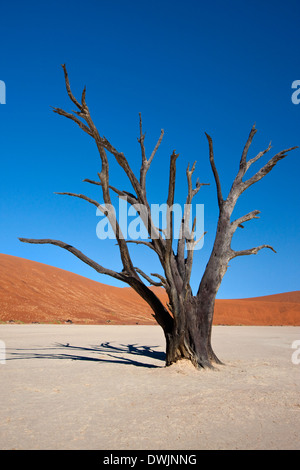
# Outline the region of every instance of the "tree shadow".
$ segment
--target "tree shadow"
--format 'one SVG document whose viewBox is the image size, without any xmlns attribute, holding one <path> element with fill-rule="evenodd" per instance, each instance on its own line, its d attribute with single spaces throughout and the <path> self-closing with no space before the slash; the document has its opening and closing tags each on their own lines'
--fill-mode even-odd
<svg viewBox="0 0 300 470">
<path fill-rule="evenodd" d="M 148 358 L 160 361 L 165 361 L 165 353 L 154 349 L 159 346 L 141 346 L 136 343 L 132 344 L 120 344 L 114 345 L 110 342 L 105 342 L 98 345 L 87 347 L 70 345 L 69 343 L 56 343 L 51 347 L 42 348 L 38 347 L 36 349 L 32 348 L 24 349 L 7 348 L 6 351 L 7 354 L 6 361 L 14 360 L 33 359 L 54 359 L 80 361 L 89 361 L 103 363 L 122 364 L 133 365 L 137 367 L 155 368 L 164 367 L 164 364 L 160 365 L 136 360 L 131 356 L 138 356 L 142 358 Z M 94 357 L 95 353 L 98 356 Z"/>
</svg>

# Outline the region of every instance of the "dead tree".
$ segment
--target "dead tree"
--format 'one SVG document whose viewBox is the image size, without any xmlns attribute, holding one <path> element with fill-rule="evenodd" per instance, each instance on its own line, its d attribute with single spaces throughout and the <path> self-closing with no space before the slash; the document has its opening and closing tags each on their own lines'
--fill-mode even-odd
<svg viewBox="0 0 300 470">
<path fill-rule="evenodd" d="M 106 268 L 89 258 L 76 248 L 62 241 L 50 239 L 35 239 L 19 238 L 23 242 L 37 244 L 50 244 L 58 246 L 68 251 L 100 273 L 108 275 L 131 286 L 151 307 L 155 320 L 163 329 L 166 341 L 166 366 L 182 359 L 188 359 L 197 367 L 213 367 L 213 363 L 221 363 L 212 350 L 211 339 L 215 299 L 230 260 L 239 256 L 255 254 L 265 247 L 275 251 L 269 244 L 239 251 L 231 249 L 231 241 L 236 230 L 246 222 L 258 217 L 259 211 L 255 210 L 231 222 L 231 216 L 238 199 L 245 190 L 268 174 L 280 160 L 286 157 L 287 153 L 298 147 L 293 147 L 279 152 L 274 156 L 251 177 L 247 179 L 246 174 L 250 167 L 271 150 L 271 145 L 253 158 L 247 159 L 249 147 L 257 130 L 253 125 L 241 156 L 239 168 L 226 200 L 223 196 L 220 179 L 215 164 L 212 138 L 206 134 L 209 148 L 209 158 L 216 186 L 219 214 L 215 239 L 212 251 L 196 295 L 192 293 L 190 282 L 194 252 L 197 241 L 194 234 L 195 219 L 191 230 L 187 229 L 187 222 L 190 217 L 188 208 L 184 213 L 181 224 L 181 234 L 175 247 L 172 213 L 167 218 L 167 238 L 153 223 L 150 205 L 146 193 L 146 179 L 147 173 L 163 138 L 163 129 L 151 155 L 147 158 L 144 143 L 145 136 L 143 132 L 141 115 L 138 141 L 141 149 L 141 163 L 139 179 L 133 172 L 125 155 L 114 147 L 110 141 L 100 134 L 93 121 L 86 100 L 86 89 L 83 90 L 80 102 L 76 99 L 71 90 L 66 67 L 63 65 L 66 88 L 69 97 L 78 110 L 69 113 L 59 108 L 54 108 L 54 112 L 73 121 L 95 141 L 102 164 L 101 172 L 98 173 L 99 181 L 83 180 L 101 187 L 104 205 L 82 194 L 66 193 L 57 193 L 83 199 L 97 207 L 105 214 L 114 230 L 121 258 L 123 269 L 119 272 Z M 127 198 L 128 203 L 134 206 L 138 203 L 143 209 L 140 214 L 149 235 L 149 240 L 125 240 L 114 211 L 107 208 L 112 205 L 111 190 L 121 198 Z M 129 241 L 146 246 L 158 256 L 164 274 L 153 273 L 149 276 L 133 263 L 128 247 Z M 109 184 L 109 161 L 107 152 L 113 157 L 124 171 L 132 186 L 134 195 Z M 172 207 L 174 200 L 177 153 L 173 151 L 170 160 L 167 206 Z M 187 209 L 203 184 L 198 181 L 193 188 L 192 179 L 196 164 L 187 169 Z M 168 306 L 164 305 L 147 284 L 165 287 L 169 301 Z"/>
</svg>

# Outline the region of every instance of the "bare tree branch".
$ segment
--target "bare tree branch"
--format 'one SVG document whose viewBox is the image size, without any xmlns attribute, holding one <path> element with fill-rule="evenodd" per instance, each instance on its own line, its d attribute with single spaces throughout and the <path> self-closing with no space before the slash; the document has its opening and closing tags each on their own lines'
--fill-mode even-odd
<svg viewBox="0 0 300 470">
<path fill-rule="evenodd" d="M 100 181 L 97 181 L 89 179 L 84 179 L 83 182 L 88 182 L 88 183 L 100 186 L 102 185 Z"/>
<path fill-rule="evenodd" d="M 63 66 L 65 75 L 66 87 L 69 95 L 72 100 L 82 111 L 82 116 L 86 121 L 88 123 L 89 129 L 76 117 L 57 108 L 53 110 L 71 119 L 77 123 L 81 128 L 87 132 L 94 138 L 98 148 L 102 163 L 102 169 L 99 175 L 101 183 L 104 201 L 107 207 L 112 206 L 109 190 L 109 165 L 103 143 L 113 151 L 115 151 L 105 138 L 101 138 L 90 116 L 89 110 L 85 103 L 85 90 L 82 94 L 82 100 L 84 109 L 74 97 L 71 92 L 65 66 Z M 120 253 L 124 269 L 134 273 L 133 265 L 129 254 L 128 249 L 118 222 L 116 219 L 115 215 L 108 211 L 108 216 L 116 236 L 120 249 Z M 102 205 L 99 208 L 99 204 L 87 197 L 82 195 L 76 195 L 72 193 L 68 193 L 68 195 L 72 195 L 76 197 L 80 197 L 85 200 L 94 204 L 101 210 Z"/>
<path fill-rule="evenodd" d="M 273 169 L 276 164 L 282 159 L 286 157 L 288 152 L 299 147 L 293 147 L 279 152 L 268 161 L 263 167 L 247 180 L 243 182 L 243 178 L 250 167 L 271 149 L 271 142 L 266 149 L 260 152 L 254 157 L 247 161 L 247 155 L 254 136 L 257 131 L 254 124 L 251 130 L 247 141 L 244 148 L 240 162 L 240 168 L 234 180 L 230 191 L 226 201 L 226 206 L 230 213 L 232 213 L 234 207 L 240 195 L 253 184 L 260 180 Z"/>
<path fill-rule="evenodd" d="M 267 248 L 271 250 L 275 253 L 276 253 L 275 249 L 272 246 L 265 244 L 263 245 L 249 249 L 243 250 L 238 251 L 232 250 L 232 252 L 229 259 L 232 259 L 236 257 L 241 256 L 256 254 L 262 249 Z"/>
<path fill-rule="evenodd" d="M 71 89 L 70 85 L 67 71 L 66 66 L 65 64 L 62 64 L 63 72 L 64 70 L 65 82 L 68 95 L 73 103 L 77 106 L 80 111 L 82 110 L 82 106 L 76 99 L 71 91 Z"/>
<path fill-rule="evenodd" d="M 85 255 L 80 251 L 71 245 L 64 242 L 58 240 L 48 239 L 38 239 L 18 238 L 21 242 L 33 244 L 51 244 L 62 248 L 70 252 L 86 264 L 90 266 L 95 270 L 101 274 L 105 274 L 124 282 L 125 279 L 122 273 L 119 273 L 110 269 L 105 268 L 91 259 Z"/>
<path fill-rule="evenodd" d="M 235 231 L 237 227 L 241 227 L 243 223 L 250 220 L 254 218 L 260 218 L 258 217 L 257 217 L 260 212 L 259 210 L 255 210 L 231 222 L 231 225 L 234 231 Z"/>
<path fill-rule="evenodd" d="M 79 115 L 87 122 L 88 126 L 87 126 L 77 117 L 59 108 L 54 108 L 54 112 L 64 116 L 72 120 L 87 133 L 94 138 L 98 148 L 102 162 L 103 167 L 101 173 L 103 178 L 105 175 L 105 180 L 108 180 L 108 162 L 104 150 L 105 149 L 111 153 L 115 157 L 117 161 L 124 170 L 132 184 L 138 196 L 140 196 L 140 186 L 138 181 L 130 167 L 123 153 L 118 151 L 105 137 L 101 137 L 96 127 L 93 122 L 89 111 L 85 101 L 85 89 L 83 90 L 82 97 L 82 104 L 79 103 L 74 96 L 71 91 L 70 85 L 67 72 L 65 65 L 62 65 L 64 71 L 66 87 L 69 96 L 73 103 L 78 107 L 80 111 Z"/>
<path fill-rule="evenodd" d="M 246 162 L 248 151 L 252 142 L 253 138 L 257 131 L 254 124 L 251 130 L 248 138 L 243 150 L 240 162 L 240 172 L 242 175 L 245 174 L 246 168 Z"/>
<path fill-rule="evenodd" d="M 188 245 L 188 252 L 185 264 L 185 273 L 184 284 L 183 288 L 185 293 L 188 293 L 188 291 L 190 284 L 192 270 L 193 262 L 194 251 L 196 246 L 201 240 L 205 235 L 208 232 L 204 232 L 197 240 L 191 240 Z M 193 227 L 191 236 L 192 238 L 194 237 L 194 233 L 195 227 Z"/>
<path fill-rule="evenodd" d="M 189 164 L 186 171 L 186 172 L 188 184 L 188 193 L 185 206 L 184 219 L 184 225 L 182 226 L 184 238 L 188 238 L 185 235 L 185 230 L 189 234 L 188 226 L 190 218 L 190 212 L 192 201 L 192 200 L 199 191 L 202 186 L 206 186 L 211 184 L 207 183 L 200 183 L 198 178 L 196 182 L 196 186 L 193 190 L 192 183 L 192 176 L 194 172 L 196 164 L 196 160 L 191 169 L 190 171 L 189 168 Z"/>
<path fill-rule="evenodd" d="M 168 286 L 167 280 L 161 275 L 157 273 L 151 273 L 151 276 L 158 277 L 156 278 L 160 279 L 161 282 L 164 287 L 167 288 Z"/>
<path fill-rule="evenodd" d="M 72 114 L 67 112 L 60 108 L 56 108 L 56 107 L 52 110 L 56 113 L 74 121 L 78 126 L 88 134 L 93 137 L 93 134 L 89 127 L 84 124 L 80 119 Z"/>
<path fill-rule="evenodd" d="M 271 147 L 271 141 L 269 145 L 265 150 L 258 153 L 257 156 L 249 160 L 246 164 L 246 171 L 244 172 L 248 171 L 248 170 L 252 164 L 253 164 L 268 152 L 270 151 Z"/>
<path fill-rule="evenodd" d="M 164 135 L 164 131 L 162 128 L 161 131 L 160 136 L 149 158 L 148 163 L 149 168 L 150 166 L 152 161 L 162 141 Z"/>
<path fill-rule="evenodd" d="M 153 159 L 160 145 L 163 138 L 164 132 L 165 131 L 161 130 L 161 133 L 159 138 L 156 144 L 154 149 L 151 154 L 149 160 L 147 160 L 146 155 L 144 143 L 145 135 L 142 130 L 142 120 L 141 113 L 139 113 L 140 135 L 139 139 L 138 137 L 138 141 L 140 144 L 141 148 L 142 160 L 142 164 L 140 170 L 140 183 L 141 187 L 145 194 L 146 188 L 146 175 L 149 169 Z"/>
<path fill-rule="evenodd" d="M 223 199 L 222 194 L 221 185 L 218 173 L 216 167 L 214 159 L 213 145 L 212 138 L 206 133 L 204 134 L 206 135 L 209 145 L 209 158 L 215 181 L 217 190 L 217 195 L 219 208 L 221 208 L 223 204 Z"/>
<path fill-rule="evenodd" d="M 129 179 L 131 183 L 133 188 L 137 195 L 139 203 L 143 203 L 143 197 L 142 190 L 140 184 L 138 180 L 131 169 L 127 160 L 123 153 L 117 151 L 110 143 L 105 137 L 101 138 L 100 137 L 100 141 L 101 145 L 113 155 L 118 163 L 123 169 Z"/>
<path fill-rule="evenodd" d="M 138 141 L 140 144 L 142 156 L 142 168 L 147 161 L 145 150 L 144 142 L 145 136 L 145 134 L 143 134 L 142 127 L 142 120 L 141 113 L 139 113 L 139 120 L 140 132 L 140 136 L 138 139 Z"/>
<path fill-rule="evenodd" d="M 169 260 L 171 255 L 172 250 L 173 236 L 173 214 L 172 207 L 174 203 L 175 188 L 176 170 L 176 161 L 179 155 L 174 150 L 171 156 L 170 162 L 169 185 L 167 203 L 167 230 L 166 247 L 166 251 L 165 255 L 167 260 Z"/>
<path fill-rule="evenodd" d="M 287 153 L 293 150 L 298 148 L 297 145 L 296 147 L 292 147 L 288 149 L 283 150 L 279 152 L 268 161 L 256 174 L 244 182 L 242 186 L 242 192 L 253 184 L 259 181 L 260 180 L 273 169 L 278 162 L 279 161 L 287 156 Z"/>
<path fill-rule="evenodd" d="M 125 199 L 132 205 L 134 205 L 138 203 L 137 197 L 128 192 L 123 190 L 123 191 L 118 189 L 113 186 L 110 185 L 107 187 L 117 194 L 120 198 Z M 102 184 L 101 181 L 96 181 L 88 179 L 84 179 L 83 182 L 88 182 L 88 183 L 100 186 L 103 186 L 103 182 Z"/>
<path fill-rule="evenodd" d="M 107 204 L 104 206 L 100 204 L 96 201 L 84 195 L 67 192 L 56 192 L 55 194 L 61 195 L 65 195 L 82 199 L 97 207 L 97 209 L 101 211 L 108 219 L 110 223 L 112 230 L 113 230 L 117 240 L 120 247 L 121 256 L 125 256 L 125 262 L 128 269 L 128 265 L 126 259 L 126 252 L 122 251 L 123 246 L 125 241 L 119 224 L 117 220 L 115 210 L 111 204 Z M 125 269 L 125 264 L 124 267 Z"/>
<path fill-rule="evenodd" d="M 152 285 L 154 286 L 161 287 L 163 286 L 162 282 L 158 282 L 154 281 L 145 273 L 140 269 L 136 267 L 135 268 L 136 272 L 139 274 L 145 279 Z"/>
<path fill-rule="evenodd" d="M 88 110 L 85 97 L 86 97 L 86 87 L 84 87 L 82 94 L 81 102 L 81 106 L 83 110 L 83 111 L 87 111 Z"/>
<path fill-rule="evenodd" d="M 35 244 L 51 244 L 62 248 L 68 251 L 85 263 L 101 274 L 105 274 L 130 285 L 135 291 L 141 295 L 154 311 L 154 316 L 159 325 L 161 325 L 164 331 L 171 331 L 173 320 L 169 313 L 158 298 L 137 276 L 131 276 L 126 272 L 119 273 L 110 269 L 105 268 L 86 256 L 76 248 L 59 240 L 45 239 L 35 239 L 19 238 L 20 242 Z"/>
<path fill-rule="evenodd" d="M 79 115 L 85 120 L 88 125 L 87 126 L 80 120 L 77 117 L 58 108 L 55 108 L 55 112 L 65 116 L 72 120 L 82 128 L 86 132 L 94 138 L 102 161 L 102 169 L 99 175 L 103 191 L 103 195 L 105 204 L 111 204 L 109 193 L 109 178 L 108 171 L 109 165 L 105 150 L 111 153 L 122 168 L 130 181 L 137 196 L 137 201 L 142 204 L 147 208 L 148 219 L 145 225 L 147 228 L 149 235 L 151 231 L 155 231 L 151 218 L 151 212 L 143 188 L 131 169 L 127 160 L 123 153 L 118 151 L 109 141 L 105 136 L 101 137 L 96 127 L 93 122 L 85 102 L 85 89 L 82 94 L 82 105 L 75 99 L 71 91 L 65 66 L 63 66 L 65 74 L 66 88 L 71 99 L 80 110 Z M 126 270 L 134 269 L 133 268 L 127 248 L 122 240 L 119 240 L 120 244 L 122 247 L 121 253 L 126 264 Z M 160 256 L 163 256 L 164 246 L 163 239 L 157 235 L 154 242 L 156 244 L 157 252 L 160 252 Z M 156 147 L 156 151 L 161 141 L 162 135 Z M 128 202 L 133 203 L 132 199 Z M 147 165 L 150 164 L 148 160 Z M 154 156 L 154 150 L 152 154 Z"/>
<path fill-rule="evenodd" d="M 77 194 L 68 192 L 56 192 L 53 194 L 61 195 L 65 195 L 73 197 L 76 197 L 85 200 L 90 203 L 96 206 L 101 212 L 105 213 L 107 210 L 99 203 L 95 200 L 92 199 L 87 196 L 81 194 Z"/>
<path fill-rule="evenodd" d="M 188 238 L 191 239 L 192 237 L 189 231 L 190 212 L 192 200 L 198 192 L 202 186 L 210 184 L 208 183 L 200 183 L 198 179 L 195 187 L 193 190 L 192 183 L 192 176 L 194 172 L 196 164 L 196 161 L 195 161 L 190 171 L 189 164 L 186 171 L 188 186 L 188 192 L 186 201 L 184 211 L 183 217 L 181 222 L 180 231 L 177 247 L 177 262 L 179 271 L 183 279 L 184 279 L 186 275 L 185 270 L 186 270 L 185 259 L 184 255 L 186 243 Z"/>
</svg>

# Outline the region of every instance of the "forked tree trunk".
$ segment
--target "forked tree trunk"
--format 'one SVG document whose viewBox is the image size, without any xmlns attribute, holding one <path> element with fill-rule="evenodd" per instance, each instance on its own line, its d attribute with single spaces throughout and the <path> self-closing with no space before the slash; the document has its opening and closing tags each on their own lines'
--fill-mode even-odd
<svg viewBox="0 0 300 470">
<path fill-rule="evenodd" d="M 169 297 L 172 302 L 171 308 L 172 316 L 166 309 L 150 289 L 146 288 L 133 277 L 129 282 L 131 286 L 149 305 L 153 311 L 153 315 L 157 322 L 163 329 L 166 341 L 166 366 L 169 366 L 183 359 L 190 360 L 196 368 L 213 368 L 213 363 L 222 364 L 212 349 L 211 340 L 212 327 L 216 292 L 212 290 L 208 291 L 205 282 L 203 283 L 200 291 L 197 296 L 193 296 L 191 292 L 186 295 L 184 300 L 177 293 L 172 297 L 169 291 Z M 211 281 L 208 285 L 212 286 Z"/>
<path fill-rule="evenodd" d="M 221 362 L 217 357 L 213 351 L 211 343 L 211 338 L 212 326 L 215 298 L 212 296 L 204 308 L 199 298 L 191 295 L 188 299 L 183 302 L 176 313 L 174 320 L 172 331 L 165 332 L 166 340 L 166 367 L 182 359 L 186 359 L 191 361 L 196 368 L 212 368 L 214 363 L 221 364 Z M 209 311 L 207 309 L 209 303 Z"/>
</svg>

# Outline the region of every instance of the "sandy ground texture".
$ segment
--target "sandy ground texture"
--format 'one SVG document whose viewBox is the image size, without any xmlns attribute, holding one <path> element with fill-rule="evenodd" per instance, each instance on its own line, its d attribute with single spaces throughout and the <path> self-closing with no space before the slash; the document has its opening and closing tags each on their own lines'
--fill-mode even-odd
<svg viewBox="0 0 300 470">
<path fill-rule="evenodd" d="M 164 339 L 159 326 L 69 325 L 7 325 L 0 325 L 0 343 L 3 347 L 0 368 L 0 449 L 72 449 L 139 450 L 264 449 L 300 449 L 300 364 L 296 363 L 300 355 L 291 345 L 300 339 L 299 327 L 214 326 L 213 342 L 216 353 L 227 364 L 215 370 L 196 371 L 190 364 L 180 363 L 168 368 L 164 368 Z"/>
</svg>

